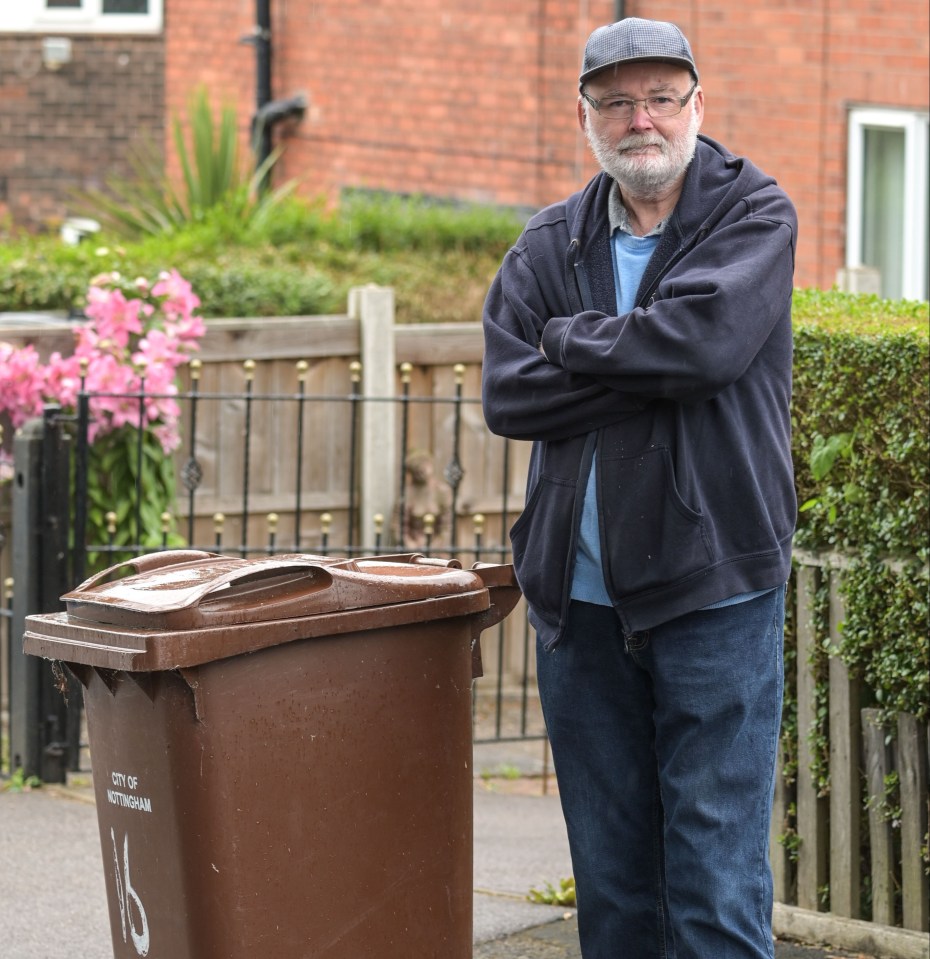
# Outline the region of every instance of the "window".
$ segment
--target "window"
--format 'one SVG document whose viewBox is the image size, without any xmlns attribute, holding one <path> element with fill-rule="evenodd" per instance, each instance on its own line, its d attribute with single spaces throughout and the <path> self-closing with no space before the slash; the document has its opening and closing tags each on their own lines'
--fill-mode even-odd
<svg viewBox="0 0 930 959">
<path fill-rule="evenodd" d="M 156 33 L 161 30 L 164 0 L 16 0 L 16 3 L 3 3 L 0 12 L 0 32 L 77 33 L 85 32 L 104 33 Z"/>
<path fill-rule="evenodd" d="M 850 111 L 847 180 L 846 275 L 864 269 L 872 274 L 880 296 L 889 298 L 928 299 L 928 193 L 928 155 L 930 151 L 930 125 L 927 114 L 876 108 L 856 108 Z"/>
</svg>

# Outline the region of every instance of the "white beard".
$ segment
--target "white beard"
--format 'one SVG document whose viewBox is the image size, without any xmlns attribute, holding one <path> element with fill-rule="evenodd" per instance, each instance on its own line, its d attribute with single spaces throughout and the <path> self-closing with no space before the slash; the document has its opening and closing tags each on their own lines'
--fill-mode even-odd
<svg viewBox="0 0 930 959">
<path fill-rule="evenodd" d="M 604 171 L 616 180 L 625 194 L 644 200 L 654 200 L 683 176 L 695 153 L 699 123 L 697 114 L 692 107 L 688 128 L 682 134 L 666 139 L 656 130 L 641 134 L 631 133 L 618 143 L 614 143 L 607 134 L 598 134 L 593 131 L 588 116 L 585 122 L 585 131 L 592 152 Z M 658 147 L 661 153 L 630 154 L 625 151 L 651 145 Z"/>
</svg>

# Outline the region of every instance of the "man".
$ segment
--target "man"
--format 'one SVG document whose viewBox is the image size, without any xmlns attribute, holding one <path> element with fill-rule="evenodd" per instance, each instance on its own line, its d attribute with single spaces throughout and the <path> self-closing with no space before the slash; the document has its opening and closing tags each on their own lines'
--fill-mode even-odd
<svg viewBox="0 0 930 959">
<path fill-rule="evenodd" d="M 797 221 L 792 204 L 772 178 L 699 133 L 705 97 L 688 41 L 673 24 L 630 18 L 594 31 L 585 47 L 577 118 L 603 170 L 577 194 L 533 216 L 494 280 L 485 307 L 484 411 L 493 432 L 533 442 L 525 510 L 511 531 L 515 566 L 538 638 L 538 680 L 573 858 L 584 959 L 755 959 L 773 956 L 768 835 L 781 708 L 783 609 L 796 507 L 789 440 L 792 347 L 790 317 Z"/>
</svg>

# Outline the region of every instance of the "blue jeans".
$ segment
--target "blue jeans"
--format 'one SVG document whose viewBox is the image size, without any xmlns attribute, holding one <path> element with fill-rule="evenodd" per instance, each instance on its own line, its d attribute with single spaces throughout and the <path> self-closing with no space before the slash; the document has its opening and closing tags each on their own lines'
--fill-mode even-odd
<svg viewBox="0 0 930 959">
<path fill-rule="evenodd" d="M 772 959 L 773 947 L 771 928 L 772 888 L 768 844 L 783 688 L 784 587 L 740 604 L 692 613 L 643 633 L 624 636 L 613 608 L 572 602 L 565 636 L 550 653 L 537 646 L 538 682 L 568 834 L 576 885 L 580 937 L 583 959 Z"/>
</svg>

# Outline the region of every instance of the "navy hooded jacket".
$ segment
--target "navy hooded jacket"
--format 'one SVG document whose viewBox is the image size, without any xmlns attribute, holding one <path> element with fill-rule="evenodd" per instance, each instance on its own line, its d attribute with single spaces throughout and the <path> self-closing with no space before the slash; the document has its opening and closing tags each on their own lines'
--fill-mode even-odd
<svg viewBox="0 0 930 959">
<path fill-rule="evenodd" d="M 791 302 L 797 222 L 792 202 L 770 176 L 701 135 L 678 201 L 648 265 L 632 312 L 617 317 L 608 221 L 608 198 L 615 181 L 600 172 L 583 190 L 535 215 L 505 258 L 489 292 L 484 312 L 483 408 L 490 429 L 501 436 L 533 441 L 524 511 L 511 530 L 514 566 L 540 638 L 548 648 L 559 640 L 567 612 L 584 488 L 596 442 L 596 484 L 606 585 L 625 632 L 638 632 L 737 594 L 782 585 L 789 576 L 796 503 L 790 447 L 790 405 L 792 362 Z"/>
</svg>

